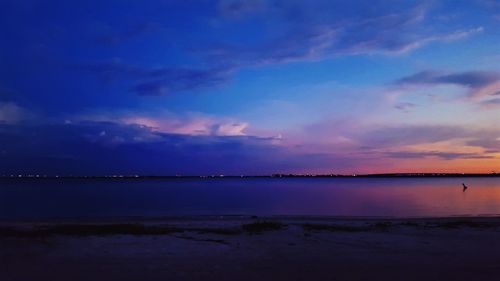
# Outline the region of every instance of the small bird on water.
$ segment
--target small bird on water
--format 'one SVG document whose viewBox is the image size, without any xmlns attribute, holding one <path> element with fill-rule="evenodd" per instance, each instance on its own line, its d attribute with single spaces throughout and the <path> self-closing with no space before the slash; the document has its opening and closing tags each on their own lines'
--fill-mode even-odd
<svg viewBox="0 0 500 281">
<path fill-rule="evenodd" d="M 463 192 L 465 192 L 467 190 L 468 186 L 467 186 L 463 183 L 462 182 L 463 188 Z"/>
</svg>

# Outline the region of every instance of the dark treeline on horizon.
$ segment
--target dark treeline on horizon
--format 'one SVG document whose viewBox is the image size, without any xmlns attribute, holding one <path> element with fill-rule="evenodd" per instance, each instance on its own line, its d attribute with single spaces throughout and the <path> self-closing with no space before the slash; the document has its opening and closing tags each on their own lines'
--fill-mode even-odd
<svg viewBox="0 0 500 281">
<path fill-rule="evenodd" d="M 5 175 L 0 176 L 3 179 L 179 179 L 200 178 L 204 179 L 237 178 L 372 178 L 417 177 L 500 177 L 500 173 L 494 172 L 489 173 L 392 173 L 370 174 L 282 174 L 260 175 L 35 175 L 31 174 Z"/>
</svg>

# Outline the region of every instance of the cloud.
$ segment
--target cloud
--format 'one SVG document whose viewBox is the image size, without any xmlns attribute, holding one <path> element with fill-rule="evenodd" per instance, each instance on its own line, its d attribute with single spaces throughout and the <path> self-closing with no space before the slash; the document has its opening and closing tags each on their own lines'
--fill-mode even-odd
<svg viewBox="0 0 500 281">
<path fill-rule="evenodd" d="M 497 139 L 500 134 L 500 130 L 495 128 L 468 128 L 459 126 L 437 125 L 410 125 L 405 126 L 381 127 L 366 131 L 358 134 L 352 138 L 356 141 L 360 150 L 369 153 L 381 153 L 382 157 L 401 158 L 420 158 L 435 157 L 447 160 L 460 159 L 491 159 L 496 157 L 490 154 L 500 152 L 500 141 Z M 440 143 L 448 145 L 437 145 Z M 407 148 L 414 147 L 410 150 Z"/>
<path fill-rule="evenodd" d="M 4 103 L 6 102 L 0 102 L 0 124 L 14 124 L 24 120 L 29 119 L 32 117 L 32 113 L 14 103 L 10 102 Z"/>
<path fill-rule="evenodd" d="M 355 137 L 359 142 L 367 147 L 380 148 L 388 148 L 406 145 L 412 145 L 426 143 L 434 143 L 473 135 L 473 133 L 461 127 L 457 126 L 431 125 L 400 125 L 398 126 L 381 126 L 373 128 L 364 128 L 364 130 L 358 133 L 355 133 Z"/>
<path fill-rule="evenodd" d="M 140 124 L 104 121 L 75 121 L 71 122 L 36 124 L 0 124 L 0 152 L 2 156 L 0 163 L 0 173 L 81 174 L 149 174 L 165 175 L 182 174 L 268 174 L 276 172 L 288 173 L 295 172 L 354 172 L 380 170 L 387 172 L 392 167 L 403 168 L 396 165 L 405 159 L 424 159 L 431 158 L 449 161 L 460 159 L 472 159 L 481 160 L 496 159 L 494 153 L 500 151 L 498 146 L 500 133 L 496 130 L 470 130 L 453 127 L 408 127 L 376 128 L 352 132 L 348 137 L 352 140 L 342 147 L 323 147 L 325 151 L 304 150 L 298 147 L 277 142 L 275 138 L 230 134 L 189 134 L 171 133 Z M 464 145 L 487 149 L 485 152 L 463 150 L 409 149 L 407 145 L 437 142 L 462 138 Z M 302 145 L 316 148 L 313 141 Z"/>
<path fill-rule="evenodd" d="M 416 108 L 416 104 L 408 102 L 402 102 L 398 103 L 393 107 L 403 112 L 407 113 L 411 111 L 415 106 Z"/>
<path fill-rule="evenodd" d="M 316 60 L 346 55 L 386 54 L 390 55 L 406 53 L 434 42 L 448 42 L 468 37 L 483 31 L 483 27 L 477 27 L 466 30 L 458 30 L 437 32 L 432 30 L 430 23 L 426 19 L 430 4 L 421 4 L 412 6 L 399 3 L 383 9 L 367 9 L 362 5 L 333 1 L 310 4 L 294 1 L 270 1 L 266 7 L 263 18 L 280 21 L 280 26 L 284 25 L 285 31 L 281 35 L 255 45 L 219 44 L 205 52 L 215 60 L 223 59 L 245 65 L 252 65 L 266 63 L 281 63 L 293 61 Z M 237 7 L 247 7 L 248 1 L 230 1 Z M 258 23 L 265 25 L 277 24 L 273 20 Z"/>
<path fill-rule="evenodd" d="M 398 50 L 393 53 L 397 54 L 406 53 L 413 50 L 423 47 L 434 42 L 449 42 L 467 38 L 474 35 L 484 32 L 484 27 L 479 27 L 466 30 L 460 30 L 449 33 L 438 35 L 427 37 L 423 37 L 419 39 L 409 43 L 402 47 Z"/>
<path fill-rule="evenodd" d="M 494 109 L 500 107 L 500 98 L 493 98 L 495 99 L 491 99 L 483 101 L 481 103 L 482 106 L 488 108 L 492 108 Z"/>
<path fill-rule="evenodd" d="M 75 122 L 70 124 L 18 125 L 0 125 L 0 143 L 2 158 L 0 165 L 0 173 L 81 174 L 130 174 L 163 175 L 186 174 L 196 175 L 205 174 L 269 174 L 273 172 L 287 172 L 328 167 L 348 167 L 352 161 L 345 159 L 336 163 L 330 155 L 304 154 L 296 153 L 274 144 L 274 139 L 249 136 L 183 135 L 158 132 L 144 126 L 120 124 L 111 122 Z"/>
<path fill-rule="evenodd" d="M 167 94 L 172 92 L 176 92 L 194 90 L 220 85 L 229 81 L 230 68 L 218 68 L 202 70 L 194 69 L 187 69 L 180 68 L 176 69 L 171 69 L 155 70 L 157 71 L 156 75 L 160 77 L 158 79 L 141 81 L 136 84 L 131 90 L 137 94 L 143 96 L 158 96 Z"/>
<path fill-rule="evenodd" d="M 434 31 L 431 24 L 426 16 L 430 8 L 429 4 L 410 5 L 398 3 L 384 9 L 368 9 L 363 5 L 357 5 L 353 3 L 328 1 L 311 4 L 295 1 L 269 1 L 264 5 L 258 5 L 251 1 L 221 1 L 221 5 L 226 7 L 224 14 L 233 12 L 237 14 L 250 12 L 256 13 L 257 9 L 260 16 L 255 24 L 255 19 L 248 19 L 255 25 L 270 31 L 266 39 L 259 38 L 253 42 L 243 44 L 227 40 L 192 50 L 198 55 L 204 56 L 210 64 L 224 63 L 234 65 L 236 69 L 260 66 L 270 64 L 281 64 L 300 61 L 315 61 L 350 55 L 370 55 L 374 54 L 391 55 L 403 54 L 436 42 L 449 42 L 465 38 L 483 32 L 483 27 L 477 27 L 461 30 Z M 271 32 L 276 26 L 281 26 L 280 32 Z"/>
<path fill-rule="evenodd" d="M 367 130 L 357 134 L 353 137 L 363 149 L 372 150 L 385 151 L 390 153 L 402 147 L 425 147 L 433 144 L 454 142 L 455 149 L 461 149 L 464 151 L 456 152 L 452 152 L 458 157 L 463 154 L 463 156 L 470 156 L 470 153 L 465 152 L 467 146 L 471 146 L 482 149 L 483 153 L 478 155 L 484 155 L 495 150 L 500 150 L 500 142 L 496 139 L 500 134 L 500 129 L 494 128 L 470 128 L 458 126 L 440 125 L 402 125 L 398 126 L 386 126 Z M 420 151 L 421 155 L 433 156 L 446 156 L 449 151 Z"/>
<path fill-rule="evenodd" d="M 107 83 L 117 81 L 132 81 L 132 85 L 130 86 L 129 90 L 141 96 L 161 96 L 177 92 L 195 90 L 219 85 L 230 81 L 230 74 L 234 69 L 229 66 L 221 66 L 205 69 L 201 69 L 178 67 L 167 67 L 145 68 L 123 63 L 121 60 L 116 59 L 109 62 L 73 65 L 71 68 L 90 73 Z"/>
<path fill-rule="evenodd" d="M 499 137 L 494 138 L 496 137 L 493 135 L 488 138 L 474 139 L 466 142 L 467 145 L 472 146 L 480 147 L 484 149 L 486 153 L 496 153 L 500 152 L 500 141 Z"/>
<path fill-rule="evenodd" d="M 492 155 L 500 151 L 500 128 L 474 128 L 462 126 L 442 125 L 428 125 L 424 124 L 416 125 L 372 125 L 364 123 L 351 121 L 329 121 L 321 122 L 312 126 L 307 127 L 303 134 L 315 137 L 298 140 L 301 145 L 316 153 L 327 152 L 350 156 L 359 159 L 363 159 L 376 157 L 380 159 L 395 158 L 417 158 L 436 157 L 446 160 L 461 159 L 492 159 L 499 156 Z"/>
<path fill-rule="evenodd" d="M 429 86 L 447 84 L 467 88 L 469 91 L 468 95 L 471 97 L 483 97 L 492 95 L 496 95 L 500 93 L 500 72 L 476 71 L 450 73 L 435 71 L 422 71 L 406 77 L 404 77 L 396 81 L 395 84 L 401 86 L 414 86 L 425 85 Z"/>
<path fill-rule="evenodd" d="M 265 65 L 270 64 L 280 64 L 299 61 L 310 61 L 322 59 L 328 55 L 327 51 L 336 39 L 336 32 L 335 28 L 324 26 L 308 27 L 290 34 L 283 38 L 279 38 L 269 42 L 265 42 L 260 45 L 253 46 L 234 44 L 220 44 L 200 50 L 193 50 L 194 52 L 203 54 L 210 63 L 222 63 L 236 65 L 238 69 Z"/>
<path fill-rule="evenodd" d="M 152 1 L 127 5 L 98 5 L 67 3 L 63 5 L 49 2 L 44 6 L 44 10 L 34 14 L 32 20 L 22 20 L 30 17 L 29 11 L 16 4 L 5 8 L 2 13 L 9 21 L 17 23 L 5 27 L 8 38 L 2 46 L 2 52 L 8 55 L 6 66 L 13 65 L 15 71 L 5 68 L 7 74 L 6 81 L 30 80 L 29 85 L 40 85 L 43 92 L 62 96 L 71 91 L 96 91 L 95 85 L 85 80 L 88 76 L 67 72 L 59 66 L 78 63 L 70 68 L 90 73 L 102 81 L 117 83 L 119 87 L 111 89 L 117 95 L 127 91 L 143 96 L 161 96 L 216 87 L 227 84 L 239 70 L 273 64 L 283 64 L 291 62 L 324 60 L 349 55 L 395 55 L 409 52 L 423 46 L 439 42 L 447 42 L 479 34 L 484 28 L 455 21 L 444 26 L 435 24 L 433 14 L 447 14 L 445 9 L 441 9 L 430 1 L 424 4 L 411 1 L 374 1 L 369 5 L 361 1 L 249 1 L 225 0 L 199 3 L 192 2 L 174 3 L 170 1 Z M 88 5 L 93 6 L 95 12 L 74 14 L 70 17 L 62 17 L 61 10 L 86 10 Z M 121 56 L 123 61 L 109 61 L 114 56 Z M 103 44 L 117 47 L 112 50 L 103 48 Z M 58 83 L 53 82 L 51 77 L 62 77 Z M 31 91 L 25 90 L 25 95 L 38 95 Z M 97 63 L 88 62 L 89 57 Z M 20 67 L 29 64 L 29 68 Z M 88 102 L 88 98 L 79 98 Z"/>
<path fill-rule="evenodd" d="M 417 151 L 419 152 L 411 151 L 397 151 L 395 152 L 384 152 L 383 154 L 388 157 L 393 158 L 411 159 L 418 158 L 426 158 L 430 157 L 439 158 L 446 160 L 463 159 L 492 159 L 496 157 L 474 153 L 466 153 L 452 152 L 430 151 Z"/>
<path fill-rule="evenodd" d="M 217 23 L 203 28 L 208 39 L 193 38 L 183 44 L 190 46 L 180 51 L 187 61 L 197 61 L 198 66 L 175 65 L 157 68 L 146 67 L 140 68 L 127 65 L 105 63 L 80 67 L 99 74 L 106 79 L 125 79 L 132 76 L 136 83 L 130 87 L 131 91 L 142 96 L 159 96 L 179 92 L 219 86 L 227 83 L 235 72 L 241 69 L 273 64 L 281 64 L 300 61 L 315 61 L 350 55 L 400 55 L 436 42 L 449 42 L 465 38 L 483 32 L 483 27 L 472 27 L 468 29 L 446 28 L 436 29 L 428 15 L 433 12 L 431 3 L 416 3 L 393 1 L 390 6 L 383 1 L 374 1 L 373 6 L 384 8 L 373 9 L 367 5 L 349 1 L 322 1 L 311 3 L 300 1 L 275 1 L 223 0 L 218 2 L 212 20 Z M 121 37 L 127 38 L 151 29 L 150 25 L 146 24 L 141 28 L 132 28 L 121 36 L 111 37 L 110 41 L 122 41 Z M 240 36 L 247 30 L 264 30 L 265 32 L 248 32 L 247 36 Z M 241 30 L 237 35 L 234 30 Z"/>
<path fill-rule="evenodd" d="M 163 133 L 197 136 L 205 135 L 208 136 L 244 136 L 248 135 L 246 130 L 249 125 L 248 123 L 232 118 L 211 116 L 199 113 L 174 114 L 166 111 L 152 112 L 115 112 L 95 111 L 91 113 L 83 114 L 69 117 L 69 119 L 80 121 L 103 122 L 114 122 L 119 124 L 143 126 L 149 128 L 153 131 Z"/>
</svg>

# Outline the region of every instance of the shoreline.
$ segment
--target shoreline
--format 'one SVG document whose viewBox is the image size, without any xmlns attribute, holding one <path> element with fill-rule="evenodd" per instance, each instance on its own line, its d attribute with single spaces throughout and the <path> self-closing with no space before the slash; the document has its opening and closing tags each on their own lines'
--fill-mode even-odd
<svg viewBox="0 0 500 281">
<path fill-rule="evenodd" d="M 1 281 L 44 280 L 219 280 L 397 280 L 496 280 L 500 267 L 498 263 L 500 259 L 500 216 L 412 218 L 378 218 L 306 216 L 189 216 L 149 220 L 124 218 L 112 220 L 13 222 L 0 222 L 0 277 Z"/>
<path fill-rule="evenodd" d="M 254 216 L 228 215 L 220 216 L 210 215 L 205 216 L 182 216 L 160 217 L 146 218 L 148 217 L 132 217 L 81 219 L 69 218 L 34 220 L 0 221 L 0 233 L 0 237 L 5 235 L 1 231 L 14 230 L 19 227 L 27 233 L 39 231 L 42 227 L 47 229 L 47 234 L 51 234 L 51 227 L 77 226 L 81 226 L 83 231 L 89 231 L 84 228 L 115 226 L 116 225 L 124 226 L 165 227 L 176 226 L 178 231 L 190 231 L 190 226 L 197 230 L 196 226 L 212 225 L 223 227 L 241 227 L 248 225 L 262 223 L 274 223 L 283 225 L 285 227 L 289 225 L 300 225 L 314 223 L 321 223 L 327 225 L 333 225 L 340 224 L 349 226 L 363 224 L 368 225 L 385 224 L 389 226 L 398 226 L 410 224 L 417 226 L 425 227 L 431 225 L 438 227 L 442 225 L 457 224 L 468 225 L 474 227 L 475 225 L 486 224 L 491 228 L 500 228 L 500 216 L 496 215 L 470 216 L 426 217 L 377 217 L 355 216 Z M 117 230 L 115 234 L 131 234 L 124 230 Z M 151 235 L 146 230 L 145 235 Z M 75 231 L 73 235 L 79 235 Z M 186 227 L 181 229 L 179 226 Z M 135 235 L 141 235 L 140 232 Z M 91 231 L 88 235 L 92 235 Z M 96 235 L 100 235 L 97 231 Z"/>
<path fill-rule="evenodd" d="M 439 228 L 444 229 L 459 229 L 463 228 L 472 229 L 476 228 L 500 230 L 500 216 L 448 217 L 408 217 L 404 218 L 358 217 L 292 216 L 266 216 L 262 217 L 254 216 L 198 216 L 186 217 L 180 216 L 167 218 L 127 218 L 111 219 L 107 218 L 86 220 L 82 219 L 41 220 L 31 221 L 0 222 L 0 238 L 32 238 L 58 236 L 105 236 L 122 235 L 145 236 L 170 235 L 176 233 L 194 232 L 201 233 L 229 234 L 234 235 L 251 234 L 284 229 L 291 227 L 300 227 L 305 231 L 312 229 L 336 232 L 362 232 L 393 231 L 397 228 L 406 227 L 417 229 Z"/>
<path fill-rule="evenodd" d="M 223 215 L 175 215 L 153 216 L 117 216 L 83 217 L 55 217 L 33 218 L 8 218 L 0 219 L 0 225 L 18 224 L 57 223 L 114 223 L 118 222 L 125 223 L 141 223 L 168 222 L 211 221 L 215 222 L 244 221 L 264 220 L 289 221 L 305 220 L 306 221 L 375 221 L 426 220 L 486 220 L 493 220 L 498 219 L 500 222 L 500 214 L 489 214 L 469 215 L 463 214 L 459 215 L 427 216 L 356 216 L 326 215 L 251 215 L 229 214 Z"/>
</svg>

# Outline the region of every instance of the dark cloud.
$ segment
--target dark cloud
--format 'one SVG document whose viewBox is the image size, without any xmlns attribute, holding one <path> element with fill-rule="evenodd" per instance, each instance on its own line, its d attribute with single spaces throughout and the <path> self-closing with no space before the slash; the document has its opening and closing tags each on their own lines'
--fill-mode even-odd
<svg viewBox="0 0 500 281">
<path fill-rule="evenodd" d="M 498 137 L 492 136 L 491 135 L 488 139 L 487 137 L 481 138 L 476 138 L 466 142 L 467 145 L 472 146 L 483 148 L 485 153 L 496 153 L 500 152 L 500 140 L 498 140 Z"/>
<path fill-rule="evenodd" d="M 496 99 L 492 99 L 481 102 L 481 105 L 487 108 L 495 108 L 500 107 L 500 98 L 494 98 Z M 497 94 L 498 96 L 498 93 Z"/>
<path fill-rule="evenodd" d="M 491 156 L 474 153 L 459 153 L 451 152 L 429 151 L 416 152 L 412 151 L 399 151 L 395 152 L 385 152 L 382 154 L 390 158 L 401 158 L 405 159 L 420 158 L 426 158 L 431 157 L 440 158 L 445 160 L 464 159 L 491 159 L 495 157 Z"/>
<path fill-rule="evenodd" d="M 358 133 L 353 137 L 359 142 L 368 147 L 379 148 L 389 148 L 404 145 L 410 145 L 432 143 L 451 140 L 459 138 L 470 137 L 477 133 L 473 130 L 470 131 L 461 127 L 455 126 L 423 125 L 409 125 L 406 126 L 382 127 L 370 129 Z"/>
<path fill-rule="evenodd" d="M 498 138 L 500 135 L 500 130 L 496 129 L 484 129 L 468 128 L 456 126 L 409 125 L 410 126 L 382 127 L 364 131 L 357 134 L 353 137 L 366 153 L 381 153 L 384 157 L 399 158 L 411 158 L 436 157 L 448 160 L 460 158 L 468 159 L 495 158 L 485 154 L 500 152 L 500 142 Z M 398 147 L 405 146 L 432 144 L 437 142 L 454 141 L 458 141 L 462 140 L 465 146 L 472 146 L 482 148 L 484 153 L 445 152 L 441 151 L 398 151 Z"/>
<path fill-rule="evenodd" d="M 397 81 L 398 84 L 455 84 L 468 87 L 475 88 L 479 88 L 494 82 L 500 80 L 500 75 L 495 72 L 476 71 L 457 73 L 453 73 L 449 74 L 432 71 L 424 71 L 412 75 L 407 77 L 402 78 Z"/>
<path fill-rule="evenodd" d="M 337 151 L 333 149 L 329 152 L 305 152 L 294 148 L 276 144 L 276 139 L 251 136 L 184 135 L 158 132 L 147 126 L 122 124 L 111 122 L 87 122 L 61 124 L 34 124 L 21 123 L 16 125 L 0 124 L 0 174 L 36 173 L 45 174 L 157 174 L 165 175 L 180 174 L 268 174 L 274 172 L 296 172 L 316 170 L 323 171 L 353 171 L 366 168 L 366 163 L 391 163 L 388 159 L 435 158 L 446 160 L 463 159 L 489 159 L 495 156 L 487 154 L 500 151 L 497 131 L 468 130 L 454 127 L 404 127 L 380 128 L 360 133 L 354 138 L 357 144 L 366 146 L 360 149 Z M 465 145 L 484 148 L 486 153 L 472 153 L 456 151 L 408 151 L 400 146 L 457 139 L 467 138 Z"/>
<path fill-rule="evenodd" d="M 416 104 L 408 102 L 401 102 L 397 104 L 393 107 L 403 112 L 407 113 L 411 111 L 415 106 L 416 108 Z"/>
<path fill-rule="evenodd" d="M 160 67 L 149 69 L 123 63 L 119 60 L 100 63 L 73 65 L 71 68 L 91 73 L 100 79 L 105 82 L 112 82 L 118 80 L 125 80 L 134 84 L 130 87 L 130 91 L 142 96 L 160 96 L 175 92 L 201 89 L 206 87 L 215 86 L 228 82 L 230 79 L 230 74 L 233 70 L 233 67 L 227 66 L 219 66 L 215 68 L 207 69 L 177 68 Z"/>
<path fill-rule="evenodd" d="M 292 152 L 273 143 L 274 139 L 248 136 L 194 136 L 174 134 L 158 133 L 145 126 L 125 125 L 108 122 L 84 122 L 76 124 L 14 125 L 0 125 L 0 151 L 2 158 L 0 165 L 0 174 L 20 173 L 73 174 L 156 174 L 160 175 L 187 174 L 268 174 L 272 172 L 288 172 L 299 170 L 329 167 L 348 167 L 353 164 L 353 160 L 339 158 L 339 163 L 332 163 L 332 156 L 327 154 L 302 154 Z"/>
<path fill-rule="evenodd" d="M 487 153 L 495 153 L 500 152 L 500 132 L 495 133 L 491 133 L 487 136 L 481 138 L 477 138 L 470 140 L 466 142 L 467 145 L 472 146 L 480 147 L 485 149 Z"/>
<path fill-rule="evenodd" d="M 389 156 L 393 158 L 404 158 L 404 153 L 408 152 L 408 157 L 415 157 L 421 152 L 421 157 L 435 156 L 444 159 L 449 159 L 461 157 L 488 158 L 490 153 L 495 153 L 500 150 L 500 129 L 495 127 L 485 128 L 445 125 L 420 125 L 368 126 L 346 121 L 325 121 L 306 127 L 306 133 L 321 139 L 322 143 L 327 143 L 330 138 L 334 144 L 322 148 L 326 151 L 333 151 L 347 153 L 354 153 L 363 156 L 385 158 Z M 456 143 L 457 151 L 436 151 L 432 148 L 432 144 L 450 142 Z M 460 147 L 466 148 L 468 146 L 480 148 L 482 153 L 470 153 L 460 151 Z M 407 151 L 408 147 L 419 147 L 423 151 Z M 430 147 L 426 152 L 425 147 Z"/>
<path fill-rule="evenodd" d="M 228 74 L 232 73 L 230 68 L 223 68 L 203 70 L 191 69 L 173 69 L 157 70 L 150 73 L 159 77 L 154 80 L 144 80 L 137 83 L 132 89 L 132 91 L 139 95 L 146 96 L 155 96 L 164 95 L 173 92 L 177 92 L 191 90 L 195 90 L 208 87 L 215 86 L 228 82 L 230 78 Z"/>
<path fill-rule="evenodd" d="M 500 73 L 496 72 L 478 71 L 474 71 L 454 73 L 448 73 L 433 71 L 422 71 L 406 77 L 404 77 L 396 81 L 395 84 L 400 85 L 434 85 L 447 84 L 460 86 L 470 89 L 470 95 L 473 96 L 495 95 L 500 91 L 500 87 L 497 88 L 493 86 L 500 81 Z M 491 89 L 485 89 L 491 85 Z"/>
<path fill-rule="evenodd" d="M 352 137 L 356 144 L 355 151 L 359 151 L 361 155 L 365 155 L 369 157 L 404 159 L 436 158 L 444 160 L 467 159 L 495 159 L 496 157 L 490 154 L 500 152 L 500 141 L 496 138 L 500 134 L 500 130 L 490 129 L 472 129 L 455 126 L 410 125 L 408 126 L 381 127 L 359 132 Z M 462 152 L 458 148 L 453 151 L 443 151 L 430 149 L 426 150 L 425 145 L 448 141 L 462 141 L 463 147 L 470 146 L 481 148 L 482 152 Z M 423 148 L 408 150 L 405 146 L 416 146 L 417 144 Z"/>
</svg>

